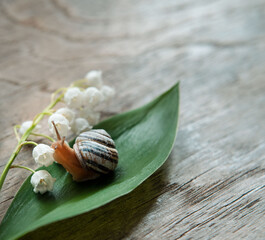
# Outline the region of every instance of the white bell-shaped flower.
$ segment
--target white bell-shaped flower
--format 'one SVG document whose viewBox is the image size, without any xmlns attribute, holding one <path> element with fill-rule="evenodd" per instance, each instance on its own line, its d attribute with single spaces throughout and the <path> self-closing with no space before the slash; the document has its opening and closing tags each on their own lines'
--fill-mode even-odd
<svg viewBox="0 0 265 240">
<path fill-rule="evenodd" d="M 79 88 L 75 87 L 71 88 L 69 88 L 66 92 L 64 96 L 64 100 L 67 105 L 71 108 L 80 108 L 82 106 L 83 102 L 83 93 Z"/>
<path fill-rule="evenodd" d="M 101 92 L 104 97 L 104 102 L 105 102 L 111 99 L 115 95 L 115 91 L 114 88 L 112 88 L 106 85 L 105 85 L 101 88 Z"/>
<path fill-rule="evenodd" d="M 89 72 L 85 75 L 85 79 L 87 79 L 86 84 L 89 87 L 94 87 L 98 88 L 98 89 L 102 87 L 102 72 L 100 71 L 94 70 Z"/>
<path fill-rule="evenodd" d="M 104 98 L 102 94 L 97 88 L 93 87 L 90 87 L 86 89 L 84 93 L 84 106 L 87 108 L 92 108 L 96 106 L 103 101 Z"/>
<path fill-rule="evenodd" d="M 61 108 L 59 109 L 54 113 L 59 114 L 60 114 L 64 116 L 68 121 L 70 125 L 74 122 L 75 116 L 75 112 L 72 110 L 68 108 Z"/>
<path fill-rule="evenodd" d="M 53 153 L 54 155 L 54 149 L 49 146 L 45 144 L 39 144 L 35 147 L 34 148 L 32 154 L 33 157 L 36 162 L 37 163 L 42 166 L 46 166 L 46 167 L 50 165 L 54 162 Z"/>
<path fill-rule="evenodd" d="M 85 130 L 90 130 L 92 128 L 89 124 L 87 120 L 83 118 L 76 118 L 73 124 L 71 129 L 72 129 L 73 132 L 77 135 L 78 135 L 82 132 L 87 131 Z"/>
<path fill-rule="evenodd" d="M 58 131 L 61 137 L 66 136 L 67 136 L 70 129 L 69 122 L 63 115 L 57 113 L 53 113 L 49 118 L 48 123 L 50 132 L 55 136 L 56 136 L 56 132 L 52 123 L 53 122 L 54 122 Z"/>
<path fill-rule="evenodd" d="M 26 121 L 22 123 L 20 129 L 19 130 L 19 134 L 22 135 L 32 126 L 33 121 Z"/>
<path fill-rule="evenodd" d="M 26 121 L 22 123 L 19 129 L 19 133 L 21 136 L 25 134 L 24 133 L 32 126 L 33 121 Z M 29 140 L 36 140 L 37 138 L 36 136 L 32 135 L 31 135 L 26 139 Z M 41 127 L 40 125 L 36 125 L 35 130 L 34 128 L 34 132 L 38 131 Z"/>
<path fill-rule="evenodd" d="M 31 178 L 31 183 L 34 188 L 33 190 L 35 193 L 39 193 L 43 194 L 48 191 L 52 191 L 54 183 L 57 180 L 51 176 L 46 170 L 39 170 L 34 173 Z"/>
<path fill-rule="evenodd" d="M 85 109 L 85 108 L 80 111 L 80 115 L 81 117 L 86 119 L 91 126 L 93 126 L 97 124 L 99 122 L 101 114 L 99 113 L 101 112 L 94 111 L 89 109 Z"/>
</svg>

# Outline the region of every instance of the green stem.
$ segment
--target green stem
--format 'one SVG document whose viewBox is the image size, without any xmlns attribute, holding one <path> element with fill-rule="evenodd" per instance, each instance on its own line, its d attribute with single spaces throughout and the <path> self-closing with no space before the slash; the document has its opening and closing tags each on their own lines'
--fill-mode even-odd
<svg viewBox="0 0 265 240">
<path fill-rule="evenodd" d="M 36 142 L 32 141 L 25 141 L 20 144 L 22 146 L 30 144 L 37 146 L 38 144 Z"/>
<path fill-rule="evenodd" d="M 38 136 L 40 136 L 46 138 L 52 142 L 53 142 L 57 141 L 51 137 L 47 135 L 38 133 L 33 133 L 32 131 L 31 135 Z"/>
<path fill-rule="evenodd" d="M 13 162 L 24 144 L 30 144 L 26 140 L 31 133 L 39 122 L 42 120 L 45 115 L 46 114 L 51 111 L 56 104 L 64 97 L 64 93 L 60 94 L 55 100 L 51 101 L 51 103 L 39 114 L 37 114 L 36 119 L 35 117 L 32 125 L 21 137 L 16 147 L 10 157 L 1 175 L 0 180 L 0 190 L 1 190 L 6 177 L 9 170 Z"/>
<path fill-rule="evenodd" d="M 14 128 L 14 132 L 16 137 L 19 143 L 20 139 L 19 134 L 18 135 L 17 128 L 20 128 L 20 125 L 15 125 Z"/>
<path fill-rule="evenodd" d="M 52 115 L 52 114 L 51 110 L 47 111 L 44 111 L 38 114 L 34 117 L 33 122 L 33 124 L 40 115 L 41 115 L 45 116 L 43 115 Z"/>
<path fill-rule="evenodd" d="M 11 168 L 20 168 L 33 172 L 31 173 L 35 173 L 36 172 L 32 169 L 28 167 L 19 165 L 11 165 L 10 169 Z"/>
<path fill-rule="evenodd" d="M 56 90 L 51 96 L 51 101 L 55 101 L 54 100 L 57 94 L 60 94 L 58 93 L 62 92 L 61 95 L 64 94 L 67 89 L 68 88 L 60 88 Z"/>
<path fill-rule="evenodd" d="M 84 79 L 80 79 L 73 82 L 70 86 L 71 87 L 84 87 L 84 83 L 88 82 L 87 81 L 87 80 L 85 77 Z"/>
</svg>

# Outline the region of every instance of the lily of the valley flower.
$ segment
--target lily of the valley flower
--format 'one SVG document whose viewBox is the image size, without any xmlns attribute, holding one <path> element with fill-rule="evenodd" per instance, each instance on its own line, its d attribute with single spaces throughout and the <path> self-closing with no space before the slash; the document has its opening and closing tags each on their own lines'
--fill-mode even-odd
<svg viewBox="0 0 265 240">
<path fill-rule="evenodd" d="M 100 118 L 100 112 L 91 110 L 86 108 L 85 108 L 80 111 L 80 113 L 81 117 L 86 119 L 90 125 L 94 126 L 95 125 L 99 122 Z"/>
<path fill-rule="evenodd" d="M 103 97 L 102 93 L 96 88 L 94 87 L 90 87 L 86 89 L 84 93 L 84 99 L 85 107 L 89 107 L 92 108 L 99 104 L 99 103 L 103 101 Z"/>
<path fill-rule="evenodd" d="M 39 170 L 34 173 L 31 178 L 31 183 L 34 188 L 33 190 L 35 193 L 39 193 L 43 194 L 48 191 L 52 191 L 54 183 L 57 180 L 51 176 L 46 170 Z"/>
<path fill-rule="evenodd" d="M 106 85 L 105 85 L 101 88 L 101 92 L 104 97 L 104 101 L 107 101 L 111 99 L 115 94 L 115 90 L 112 88 Z"/>
<path fill-rule="evenodd" d="M 68 107 L 73 108 L 80 108 L 82 106 L 83 102 L 83 92 L 77 87 L 72 87 L 74 88 L 69 88 L 66 92 L 64 96 L 64 100 Z"/>
<path fill-rule="evenodd" d="M 90 130 L 92 128 L 89 124 L 87 120 L 83 118 L 79 118 L 75 119 L 73 126 L 72 124 L 72 129 L 75 134 L 78 135 L 82 132 L 86 130 Z"/>
<path fill-rule="evenodd" d="M 68 132 L 70 129 L 69 122 L 63 115 L 56 113 L 55 113 L 50 116 L 48 121 L 49 127 L 50 132 L 54 134 L 55 137 L 56 135 L 56 133 L 53 125 L 52 122 L 54 122 L 60 135 L 63 136 L 67 136 Z"/>
<path fill-rule="evenodd" d="M 74 121 L 75 117 L 75 112 L 68 108 L 61 108 L 59 109 L 54 113 L 59 114 L 60 114 L 64 116 L 69 122 L 70 126 Z"/>
<path fill-rule="evenodd" d="M 46 166 L 46 167 L 50 165 L 54 162 L 53 153 L 54 155 L 54 149 L 47 145 L 43 144 L 39 144 L 35 147 L 34 148 L 32 154 L 33 157 L 36 162 L 37 163 L 42 166 Z"/>
<path fill-rule="evenodd" d="M 102 73 L 103 72 L 94 70 L 89 72 L 88 72 L 85 77 L 87 79 L 86 83 L 88 87 L 94 87 L 98 88 L 98 89 L 102 87 Z"/>
<path fill-rule="evenodd" d="M 32 125 L 33 121 L 26 121 L 22 123 L 19 129 L 19 134 L 22 136 Z M 34 140 L 38 137 L 31 135 L 28 138 L 28 140 Z M 36 126 L 34 131 L 35 131 L 39 130 L 41 126 L 39 125 Z"/>
</svg>

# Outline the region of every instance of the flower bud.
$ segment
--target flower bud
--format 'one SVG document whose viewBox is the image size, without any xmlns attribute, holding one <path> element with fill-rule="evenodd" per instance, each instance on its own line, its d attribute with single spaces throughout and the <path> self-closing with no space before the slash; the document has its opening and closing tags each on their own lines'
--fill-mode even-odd
<svg viewBox="0 0 265 240">
<path fill-rule="evenodd" d="M 39 170 L 34 173 L 31 178 L 31 183 L 34 188 L 33 191 L 36 193 L 40 192 L 39 193 L 43 194 L 48 191 L 52 191 L 54 183 L 57 180 L 51 176 L 46 170 Z"/>
<path fill-rule="evenodd" d="M 92 128 L 89 124 L 87 120 L 83 118 L 77 118 L 76 120 L 75 118 L 74 124 L 72 126 L 72 130 L 76 135 L 77 133 L 77 135 L 86 130 L 90 130 Z"/>
<path fill-rule="evenodd" d="M 25 121 L 25 123 L 24 121 L 19 129 L 19 133 L 21 136 L 25 134 L 24 133 L 32 126 L 33 121 Z M 37 137 L 33 135 L 31 135 L 26 139 L 29 140 L 33 140 L 37 139 Z M 36 125 L 35 130 L 36 131 L 40 129 L 41 127 L 40 125 Z"/>
<path fill-rule="evenodd" d="M 59 109 L 54 113 L 59 114 L 60 114 L 64 116 L 68 121 L 70 125 L 74 122 L 75 116 L 75 112 L 68 108 L 61 108 Z"/>
<path fill-rule="evenodd" d="M 42 166 L 46 166 L 46 167 L 50 165 L 54 162 L 53 153 L 54 155 L 54 149 L 47 145 L 43 144 L 39 144 L 35 147 L 34 148 L 32 154 L 33 157 L 36 162 L 37 163 Z"/>
<path fill-rule="evenodd" d="M 54 122 L 59 133 L 61 137 L 66 136 L 67 136 L 69 129 L 70 129 L 69 122 L 63 115 L 57 113 L 53 113 L 49 118 L 48 123 L 50 132 L 54 134 L 55 137 L 56 135 L 56 133 L 53 125 L 52 122 Z"/>
<path fill-rule="evenodd" d="M 101 88 L 101 92 L 104 97 L 104 101 L 108 101 L 109 100 L 115 95 L 115 91 L 114 88 L 112 88 L 106 85 L 105 85 Z"/>
<path fill-rule="evenodd" d="M 101 88 L 102 84 L 102 73 L 103 72 L 94 70 L 89 72 L 88 72 L 85 77 L 87 80 L 86 82 L 87 86 L 92 87 Z"/>
<path fill-rule="evenodd" d="M 81 117 L 85 118 L 91 126 L 93 126 L 97 124 L 99 122 L 100 118 L 100 112 L 95 111 L 88 109 L 82 109 L 80 112 Z"/>
<path fill-rule="evenodd" d="M 99 104 L 103 100 L 103 96 L 102 93 L 96 88 L 94 87 L 90 87 L 86 89 L 84 93 L 84 103 L 85 107 L 92 108 Z"/>
<path fill-rule="evenodd" d="M 71 108 L 80 108 L 82 106 L 83 102 L 83 94 L 80 90 L 79 88 L 75 87 L 71 88 L 69 88 L 66 92 L 64 96 L 64 100 L 67 105 Z"/>
</svg>

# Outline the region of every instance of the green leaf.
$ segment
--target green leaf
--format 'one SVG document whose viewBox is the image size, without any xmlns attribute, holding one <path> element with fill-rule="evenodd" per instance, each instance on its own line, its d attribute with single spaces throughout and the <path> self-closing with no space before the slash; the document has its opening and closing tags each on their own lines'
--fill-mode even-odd
<svg viewBox="0 0 265 240">
<path fill-rule="evenodd" d="M 54 164 L 46 169 L 57 179 L 52 192 L 42 195 L 34 193 L 30 184 L 30 176 L 24 183 L 18 192 L 0 226 L 0 238 L 1 240 L 18 238 L 42 226 L 86 212 L 99 207 L 115 199 L 132 191 L 160 167 L 165 161 L 170 153 L 173 146 L 176 134 L 178 118 L 179 100 L 179 84 L 177 84 L 168 91 L 148 104 L 138 109 L 125 113 L 117 115 L 100 123 L 94 128 L 103 128 L 111 135 L 115 142 L 119 155 L 119 163 L 117 168 L 113 174 L 103 177 L 97 180 L 80 183 L 73 182 L 71 177 L 60 164 Z"/>
</svg>

